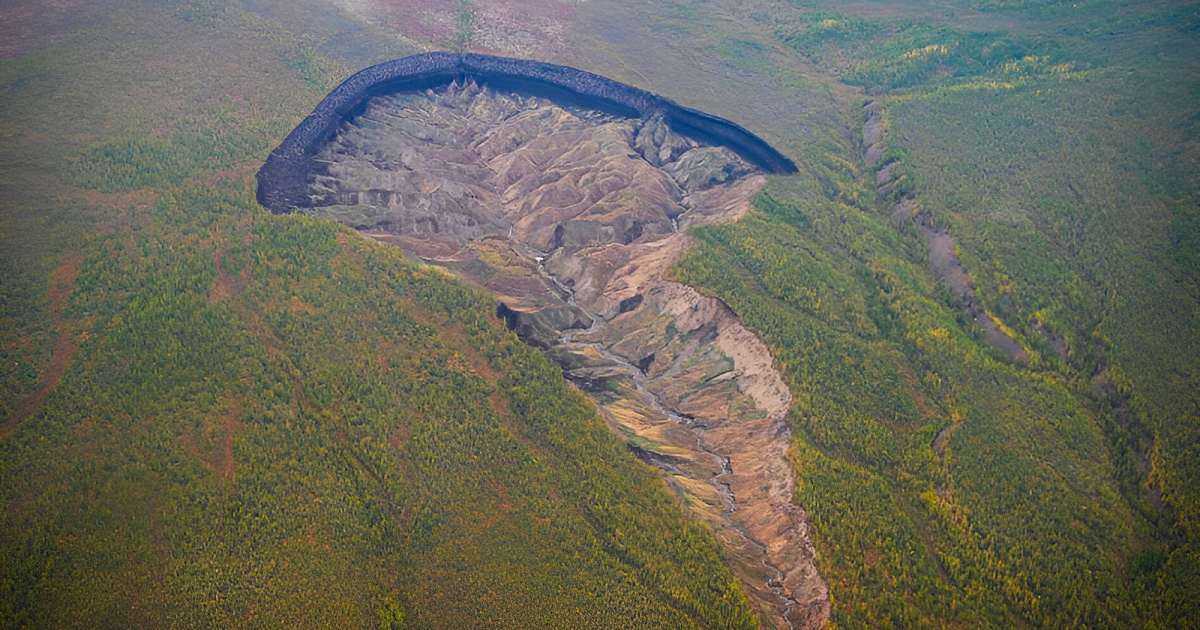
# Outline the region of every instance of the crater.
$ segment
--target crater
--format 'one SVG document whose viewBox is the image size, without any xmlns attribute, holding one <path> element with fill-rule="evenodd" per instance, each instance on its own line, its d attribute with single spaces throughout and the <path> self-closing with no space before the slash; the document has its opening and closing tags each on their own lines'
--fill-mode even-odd
<svg viewBox="0 0 1200 630">
<path fill-rule="evenodd" d="M 332 93 L 271 156 L 259 175 L 259 199 L 268 209 L 329 218 L 359 230 L 362 236 L 395 245 L 498 296 L 497 316 L 525 342 L 539 348 L 562 367 L 565 377 L 594 401 L 603 418 L 641 460 L 657 468 L 685 506 L 711 525 L 767 628 L 820 627 L 829 616 L 828 587 L 817 572 L 805 511 L 793 503 L 792 467 L 788 461 L 790 394 L 766 347 L 723 303 L 663 277 L 687 245 L 689 226 L 735 221 L 747 212 L 766 175 L 795 170 L 789 160 L 734 123 L 682 108 L 667 100 L 597 76 L 564 67 L 472 55 L 433 54 L 394 62 L 357 74 Z"/>
<path fill-rule="evenodd" d="M 683 107 L 666 98 L 591 73 L 564 66 L 495 56 L 436 52 L 417 55 L 365 68 L 335 88 L 301 124 L 297 126 L 270 156 L 258 175 L 258 201 L 274 213 L 288 212 L 294 207 L 306 205 L 306 177 L 314 165 L 315 155 L 344 122 L 358 117 L 372 98 L 381 95 L 420 91 L 470 80 L 498 90 L 549 99 L 563 105 L 580 107 L 625 118 L 660 117 L 674 132 L 701 142 L 724 146 L 764 171 L 783 174 L 796 172 L 796 164 L 761 139 L 731 121 Z"/>
</svg>

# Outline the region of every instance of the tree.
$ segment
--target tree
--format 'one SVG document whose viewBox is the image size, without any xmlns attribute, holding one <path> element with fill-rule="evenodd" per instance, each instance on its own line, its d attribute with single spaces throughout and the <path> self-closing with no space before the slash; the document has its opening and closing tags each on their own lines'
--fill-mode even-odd
<svg viewBox="0 0 1200 630">
<path fill-rule="evenodd" d="M 454 37 L 454 43 L 456 52 L 461 55 L 467 51 L 473 38 L 476 20 L 476 9 L 473 0 L 460 0 L 459 8 L 457 14 L 457 26 Z"/>
</svg>

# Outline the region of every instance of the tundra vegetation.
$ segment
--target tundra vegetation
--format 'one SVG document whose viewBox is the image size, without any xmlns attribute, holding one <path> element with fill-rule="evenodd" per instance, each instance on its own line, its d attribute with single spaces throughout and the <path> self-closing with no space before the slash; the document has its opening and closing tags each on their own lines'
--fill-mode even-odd
<svg viewBox="0 0 1200 630">
<path fill-rule="evenodd" d="M 549 361 L 501 328 L 491 298 L 326 221 L 270 215 L 254 203 L 253 174 L 273 148 L 330 88 L 356 68 L 434 47 L 453 49 L 457 2 L 392 39 L 373 16 L 365 27 L 322 2 L 127 1 L 83 3 L 35 44 L 0 63 L 0 592 L 0 627 L 329 626 L 376 627 L 754 627 L 756 623 L 709 530 L 685 517 L 655 471 L 633 460 Z M 799 176 L 771 179 L 752 212 L 736 224 L 698 228 L 673 277 L 722 299 L 768 343 L 791 386 L 797 501 L 807 509 L 832 601 L 831 627 L 1190 627 L 1200 618 L 1200 412 L 1197 408 L 1200 292 L 1196 45 L 1200 11 L 1194 2 L 996 0 L 615 2 L 590 0 L 555 25 L 529 22 L 558 58 L 694 104 L 720 89 L 673 89 L 691 63 L 766 78 L 804 106 L 795 117 L 770 119 L 774 105 L 743 112 L 802 167 Z M 947 230 L 983 308 L 1031 357 L 1015 363 L 988 345 L 929 267 L 922 225 Z M 471 39 L 520 49 L 491 2 L 476 2 Z M 877 107 L 882 143 L 860 140 L 866 100 Z M 893 222 L 894 207 L 910 199 L 920 215 Z"/>
</svg>

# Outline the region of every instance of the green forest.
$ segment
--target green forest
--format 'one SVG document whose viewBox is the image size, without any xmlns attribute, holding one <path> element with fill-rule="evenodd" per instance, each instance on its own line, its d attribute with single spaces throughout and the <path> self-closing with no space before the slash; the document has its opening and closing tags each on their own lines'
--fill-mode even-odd
<svg viewBox="0 0 1200 630">
<path fill-rule="evenodd" d="M 656 470 L 636 460 L 550 360 L 505 329 L 491 296 L 329 221 L 269 214 L 255 203 L 254 174 L 273 147 L 342 79 L 367 64 L 466 42 L 421 40 L 350 22 L 326 1 L 100 0 L 56 13 L 64 29 L 0 60 L 0 628 L 333 627 L 374 628 L 759 628 L 759 623 L 709 527 L 687 516 Z M 831 585 L 831 628 L 1193 628 L 1200 624 L 1200 143 L 1200 3 L 1177 0 L 911 0 L 851 3 L 834 0 L 578 2 L 569 49 L 550 61 L 576 64 L 744 123 L 796 160 L 801 174 L 773 177 L 738 223 L 698 228 L 671 277 L 721 299 L 766 342 L 791 387 L 795 501 L 808 511 L 821 574 Z M 916 200 L 927 226 L 948 232 L 984 310 L 1030 357 L 1014 362 L 992 347 L 930 267 L 928 240 L 916 223 L 894 221 L 895 204 Z M 751 77 L 761 109 L 711 103 L 733 89 L 705 76 L 710 69 Z M 879 110 L 885 149 L 872 160 L 862 134 L 867 102 Z M 482 0 L 455 6 L 478 38 L 495 31 Z"/>
<path fill-rule="evenodd" d="M 371 627 L 752 628 L 758 626 L 708 527 L 685 517 L 657 473 L 635 459 L 547 358 L 519 342 L 494 315 L 493 298 L 334 223 L 271 215 L 255 204 L 252 173 L 290 123 L 275 107 L 297 112 L 328 88 L 341 69 L 314 84 L 290 63 L 287 35 L 232 9 L 197 18 L 191 8 L 139 2 L 104 16 L 103 34 L 5 63 L 3 277 L 3 435 L 0 448 L 0 627 Z M 240 58 L 276 59 L 252 70 Z M 149 78 L 136 68 L 159 67 Z"/>
<path fill-rule="evenodd" d="M 676 278 L 721 298 L 768 341 L 795 394 L 797 501 L 811 510 L 833 595 L 837 627 L 1193 627 L 1200 618 L 1200 550 L 1195 512 L 1200 505 L 1200 403 L 1195 396 L 1200 353 L 1199 199 L 1195 53 L 1200 10 L 1194 3 L 1105 3 L 1079 5 L 951 3 L 953 8 L 1017 30 L 961 30 L 932 17 L 942 8 L 916 4 L 888 19 L 828 11 L 837 3 L 753 16 L 778 38 L 861 92 L 856 103 L 881 107 L 886 151 L 857 167 L 852 156 L 868 149 L 858 137 L 841 140 L 841 161 L 829 158 L 829 140 L 809 152 L 805 181 L 773 181 L 754 211 L 735 225 L 696 229 L 697 242 L 675 269 Z M 949 233 L 986 311 L 1030 353 L 1030 362 L 1014 363 L 989 346 L 929 269 L 926 239 L 914 225 L 894 225 L 893 205 L 916 198 L 928 222 Z M 893 178 L 876 192 L 876 174 L 886 166 Z M 1123 18 L 1105 18 L 1120 6 Z"/>
</svg>

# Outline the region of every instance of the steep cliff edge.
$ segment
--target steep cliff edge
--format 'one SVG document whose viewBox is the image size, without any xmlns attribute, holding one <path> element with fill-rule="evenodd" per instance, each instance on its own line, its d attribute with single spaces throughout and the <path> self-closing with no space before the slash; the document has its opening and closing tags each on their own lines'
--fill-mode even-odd
<svg viewBox="0 0 1200 630">
<path fill-rule="evenodd" d="M 414 92 L 469 80 L 487 84 L 498 89 L 551 99 L 562 104 L 576 105 L 622 117 L 661 118 L 674 132 L 696 140 L 728 148 L 759 168 L 772 173 L 796 173 L 794 163 L 761 139 L 733 122 L 681 106 L 670 100 L 604 77 L 565 66 L 488 55 L 440 53 L 416 55 L 372 66 L 355 74 L 332 91 L 287 137 L 272 153 L 258 174 L 258 202 L 277 214 L 306 204 L 306 177 L 314 167 L 315 155 L 333 136 L 342 123 L 361 114 L 368 101 L 376 96 L 406 92 Z"/>
</svg>

